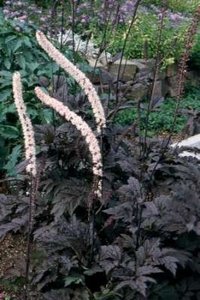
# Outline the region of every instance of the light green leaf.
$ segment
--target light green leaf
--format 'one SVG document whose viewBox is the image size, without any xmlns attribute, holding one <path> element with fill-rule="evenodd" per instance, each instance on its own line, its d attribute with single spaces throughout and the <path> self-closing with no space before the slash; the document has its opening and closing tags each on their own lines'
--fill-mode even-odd
<svg viewBox="0 0 200 300">
<path fill-rule="evenodd" d="M 7 100 L 9 96 L 10 98 L 11 94 L 11 90 L 10 89 L 6 90 L 0 91 L 0 102 Z"/>
<path fill-rule="evenodd" d="M 9 79 L 7 78 L 11 79 L 12 77 L 12 73 L 9 71 L 8 71 L 2 70 L 4 71 L 0 71 L 0 76 L 8 77 L 6 78 Z"/>
<path fill-rule="evenodd" d="M 26 63 L 24 56 L 22 54 L 18 55 L 17 60 L 17 61 L 19 65 L 22 69 L 25 69 Z"/>
<path fill-rule="evenodd" d="M 31 48 L 33 46 L 29 37 L 25 36 L 24 35 L 23 40 L 24 43 L 27 47 Z"/>
<path fill-rule="evenodd" d="M 19 137 L 19 131 L 16 127 L 8 125 L 0 125 L 0 136 L 4 137 L 5 138 L 11 139 L 15 139 Z"/>
<path fill-rule="evenodd" d="M 15 168 L 19 158 L 21 155 L 21 145 L 18 145 L 14 147 L 11 153 L 8 157 L 8 161 L 4 167 L 4 168 L 7 172 L 7 175 L 10 176 L 14 176 L 16 175 L 16 171 Z"/>
<path fill-rule="evenodd" d="M 65 278 L 65 287 L 66 287 L 72 284 L 72 283 L 75 284 L 79 284 L 83 283 L 83 279 L 81 277 L 75 276 L 69 276 Z"/>
<path fill-rule="evenodd" d="M 5 42 L 6 43 L 7 43 L 13 40 L 17 39 L 16 35 L 10 35 L 6 37 Z"/>
<path fill-rule="evenodd" d="M 52 110 L 47 108 L 48 109 L 43 109 L 43 116 L 40 117 L 43 117 L 45 123 L 46 123 L 50 124 L 53 120 L 53 111 Z"/>
<path fill-rule="evenodd" d="M 14 51 L 12 52 L 14 52 L 19 49 L 22 45 L 22 40 L 20 40 L 18 39 L 14 46 L 12 50 Z"/>
<path fill-rule="evenodd" d="M 11 65 L 11 63 L 9 59 L 7 57 L 4 61 L 4 64 L 7 69 L 10 69 Z"/>
</svg>

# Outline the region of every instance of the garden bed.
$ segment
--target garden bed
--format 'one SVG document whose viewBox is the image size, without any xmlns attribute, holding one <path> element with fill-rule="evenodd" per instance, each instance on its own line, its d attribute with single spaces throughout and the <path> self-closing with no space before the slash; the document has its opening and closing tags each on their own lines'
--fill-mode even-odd
<svg viewBox="0 0 200 300">
<path fill-rule="evenodd" d="M 13 8 L 18 20 L 6 20 L 1 15 L 0 22 L 1 65 L 0 76 L 0 237 L 0 300 L 135 300 L 200 299 L 200 264 L 200 161 L 194 157 L 180 157 L 181 149 L 172 149 L 170 145 L 184 137 L 200 134 L 200 93 L 198 88 L 190 86 L 184 91 L 186 65 L 187 61 L 198 69 L 198 47 L 192 49 L 193 40 L 200 18 L 198 9 L 193 17 L 193 8 L 188 6 L 188 2 L 181 3 L 179 17 L 188 18 L 186 27 L 179 27 L 183 31 L 171 31 L 176 25 L 170 17 L 176 14 L 177 2 L 170 0 L 167 11 L 156 1 L 150 6 L 149 1 L 144 0 L 135 19 L 122 20 L 121 13 L 129 7 L 129 14 L 141 1 L 120 1 L 117 14 L 119 23 L 113 23 L 113 15 L 108 21 L 108 32 L 102 18 L 107 18 L 110 11 L 116 12 L 117 6 L 107 2 L 94 1 L 93 22 L 86 23 L 85 13 L 91 3 L 62 2 L 56 1 L 53 7 L 48 9 L 48 3 L 43 1 L 43 7 L 36 7 L 42 13 L 51 10 L 52 23 L 48 30 L 48 38 L 40 31 L 36 31 L 39 21 L 34 16 L 32 25 L 27 23 L 20 10 L 27 3 L 5 1 L 9 14 Z M 93 67 L 88 64 L 88 57 L 75 50 L 75 44 L 62 44 L 62 35 L 70 24 L 76 34 L 87 41 L 88 37 L 99 46 Z M 128 96 L 124 89 L 126 82 L 120 71 L 123 62 L 128 57 L 138 58 L 136 67 L 136 61 L 129 65 L 135 80 L 140 79 L 138 90 L 146 83 L 150 91 L 138 99 L 135 93 Z M 173 82 L 178 91 L 171 99 L 168 93 L 155 98 L 155 84 L 163 73 L 168 74 L 177 59 L 176 78 Z M 106 61 L 107 68 L 100 73 L 94 67 L 107 50 L 111 51 L 110 61 Z M 73 15 L 68 24 L 63 24 L 67 4 Z M 174 33 L 180 52 L 172 50 L 171 37 Z M 151 72 L 140 66 L 151 62 L 153 66 Z M 118 68 L 113 78 L 113 69 L 118 63 Z M 76 24 L 75 14 L 82 19 Z M 59 31 L 61 42 L 55 40 Z M 147 81 L 143 73 L 150 73 Z M 29 1 L 30 7 L 38 1 Z M 129 31 L 131 39 L 125 42 Z M 93 86 L 85 74 L 94 82 Z M 143 30 L 149 34 L 140 35 Z M 19 9 L 16 13 L 16 4 Z"/>
</svg>

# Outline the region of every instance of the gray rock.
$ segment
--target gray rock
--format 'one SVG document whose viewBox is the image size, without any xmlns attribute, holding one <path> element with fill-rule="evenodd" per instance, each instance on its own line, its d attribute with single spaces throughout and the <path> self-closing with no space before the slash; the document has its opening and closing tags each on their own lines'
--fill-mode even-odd
<svg viewBox="0 0 200 300">
<path fill-rule="evenodd" d="M 177 75 L 167 78 L 168 85 L 169 87 L 169 96 L 172 97 L 176 97 L 177 95 L 177 90 L 178 78 L 179 80 L 178 75 Z"/>
<path fill-rule="evenodd" d="M 146 96 L 147 98 L 148 92 L 148 86 L 140 83 L 137 83 L 133 85 L 130 92 L 129 91 L 126 95 L 127 100 L 136 100 L 138 101 L 144 99 Z"/>
<path fill-rule="evenodd" d="M 158 80 L 156 81 L 155 81 L 152 97 L 151 96 L 152 100 L 153 101 L 158 100 L 164 97 L 165 97 L 168 92 L 168 87 L 166 83 L 164 83 L 166 82 L 162 80 Z"/>
<path fill-rule="evenodd" d="M 120 69 L 119 80 L 124 81 L 124 82 L 129 81 L 134 79 L 138 68 L 135 63 L 131 60 L 122 59 L 121 66 L 120 63 L 120 59 L 111 64 L 110 64 L 108 69 L 111 75 L 116 78 L 118 77 L 119 67 Z"/>
<path fill-rule="evenodd" d="M 178 67 L 177 64 L 171 64 L 173 65 L 169 65 L 166 70 L 166 77 L 172 77 L 176 76 L 178 71 Z"/>
<path fill-rule="evenodd" d="M 171 147 L 174 148 L 186 147 L 189 150 L 184 150 L 178 154 L 180 155 L 178 156 L 187 157 L 194 157 L 199 160 L 200 160 L 200 153 L 196 151 L 196 149 L 200 150 L 200 134 L 198 134 L 193 136 L 181 141 L 182 142 L 172 144 Z"/>
</svg>

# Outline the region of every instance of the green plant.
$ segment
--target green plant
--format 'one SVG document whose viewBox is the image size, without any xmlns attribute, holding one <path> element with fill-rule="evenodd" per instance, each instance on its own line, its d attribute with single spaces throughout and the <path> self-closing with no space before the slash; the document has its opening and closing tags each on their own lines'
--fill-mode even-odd
<svg viewBox="0 0 200 300">
<path fill-rule="evenodd" d="M 28 0 L 31 2 L 35 2 L 33 3 L 37 4 L 37 6 L 45 8 L 49 7 L 50 4 L 48 0 L 30 0 L 32 1 Z"/>
<path fill-rule="evenodd" d="M 167 3 L 166 4 L 169 9 L 175 12 L 190 13 L 194 12 L 194 11 L 196 8 L 200 3 L 200 1 L 198 0 L 183 0 L 185 1 L 179 0 L 169 0 L 165 2 Z M 143 4 L 148 5 L 153 5 L 151 4 L 158 6 L 162 6 L 164 2 L 163 0 L 143 0 Z"/>
<path fill-rule="evenodd" d="M 137 17 L 133 25 L 129 35 L 126 47 L 124 54 L 126 58 L 154 58 L 156 54 L 157 48 L 157 38 L 158 18 L 155 14 L 151 13 L 141 14 L 143 13 L 138 13 Z M 181 26 L 172 27 L 169 20 L 165 18 L 160 52 L 163 59 L 163 64 L 166 66 L 170 58 L 171 59 L 176 60 L 180 57 L 182 49 L 184 42 L 184 36 L 185 30 L 187 26 L 187 22 L 183 22 Z M 119 26 L 114 30 L 116 31 L 110 33 L 107 38 L 109 42 L 107 49 L 110 52 L 114 55 L 122 50 L 126 32 L 128 28 L 128 24 Z M 97 43 L 102 39 L 101 35 L 101 31 L 93 35 Z"/>
<path fill-rule="evenodd" d="M 200 36 L 199 32 L 196 36 L 194 45 L 190 56 L 190 60 L 189 63 L 192 68 L 196 69 L 200 69 Z"/>
<path fill-rule="evenodd" d="M 173 115 L 175 110 L 176 104 L 175 99 L 171 98 L 167 98 L 159 107 L 157 107 L 155 111 L 150 112 L 149 121 L 148 131 L 148 135 L 152 136 L 159 133 L 170 131 L 173 121 Z M 179 133 L 183 129 L 186 124 L 187 120 L 187 114 L 183 115 L 181 112 L 182 110 L 193 111 L 200 111 L 200 102 L 199 97 L 200 93 L 198 89 L 189 89 L 181 101 L 179 109 L 180 113 L 178 115 L 176 123 L 174 130 L 174 133 Z M 131 109 L 126 109 L 122 111 L 118 112 L 117 116 L 115 118 L 115 122 L 121 125 L 130 125 L 137 120 L 137 111 L 136 107 Z M 145 127 L 145 117 L 146 113 L 144 109 L 141 112 L 141 129 L 143 130 Z"/>
<path fill-rule="evenodd" d="M 19 151 L 16 151 L 17 143 L 17 139 L 20 140 L 22 138 L 19 129 L 15 110 L 12 99 L 12 85 L 11 80 L 13 71 L 20 70 L 24 76 L 28 76 L 29 82 L 24 78 L 24 83 L 27 88 L 26 100 L 29 108 L 29 112 L 35 120 L 42 122 L 41 115 L 43 119 L 48 119 L 50 116 L 49 111 L 42 112 L 42 108 L 34 104 L 35 100 L 32 90 L 34 86 L 38 83 L 38 78 L 45 73 L 45 76 L 50 76 L 54 67 L 49 59 L 39 50 L 36 42 L 33 36 L 34 29 L 28 26 L 22 25 L 19 23 L 5 20 L 1 14 L 0 17 L 0 69 L 1 67 L 0 76 L 0 108 L 1 110 L 0 125 L 1 144 L 6 148 L 6 150 L 1 157 L 1 163 L 0 165 L 1 173 L 3 169 L 7 171 L 10 176 L 14 171 L 14 165 L 19 157 Z M 12 159 L 8 162 L 9 158 Z"/>
<path fill-rule="evenodd" d="M 156 164 L 160 149 L 159 143 L 148 140 L 149 158 L 143 164 L 145 171 L 141 176 L 141 162 L 139 145 L 133 141 L 122 137 L 120 131 L 112 124 L 103 135 L 104 161 L 104 204 L 95 201 L 93 218 L 88 220 L 87 202 L 90 192 L 91 165 L 85 164 L 85 143 L 68 123 L 56 128 L 49 125 L 39 125 L 36 130 L 36 137 L 39 133 L 39 140 L 48 140 L 44 137 L 52 134 L 52 140 L 46 144 L 40 155 L 45 154 L 44 173 L 40 179 L 38 196 L 36 204 L 36 214 L 34 230 L 34 241 L 32 290 L 39 293 L 34 299 L 46 299 L 51 300 L 90 299 L 128 300 L 137 299 L 163 300 L 174 294 L 174 300 L 182 299 L 182 294 L 193 297 L 200 292 L 199 283 L 199 233 L 198 220 L 200 215 L 199 192 L 199 165 L 194 161 L 174 157 L 171 152 L 166 152 L 151 178 L 153 168 Z M 25 184 L 20 191 L 20 197 L 13 195 L 0 195 L 0 209 L 5 213 L 0 221 L 0 236 L 4 236 L 8 231 L 26 232 L 28 207 Z M 17 278 L 20 265 L 13 268 Z"/>
<path fill-rule="evenodd" d="M 60 86 L 56 82 L 56 78 L 62 77 L 62 72 L 56 64 L 52 62 L 49 58 L 40 48 L 35 38 L 35 27 L 15 21 L 7 21 L 0 13 L 0 109 L 1 113 L 0 118 L 0 143 L 1 147 L 0 168 L 0 173 L 7 173 L 7 175 L 14 175 L 15 170 L 14 165 L 20 157 L 19 151 L 16 151 L 19 140 L 22 144 L 22 137 L 19 124 L 16 115 L 16 110 L 13 104 L 12 95 L 12 73 L 16 71 L 21 71 L 23 85 L 25 86 L 26 90 L 24 97 L 27 107 L 28 112 L 33 122 L 39 124 L 56 122 L 57 120 L 54 116 L 50 108 L 43 108 L 41 104 L 37 101 L 35 101 L 34 88 L 38 84 L 45 87 L 52 93 L 56 93 Z M 82 63 L 82 70 L 84 67 L 84 60 L 77 54 L 73 55 L 72 51 L 65 47 L 62 50 L 69 59 Z M 76 93 L 78 89 L 72 77 L 68 76 L 65 81 L 67 85 L 67 89 L 65 93 L 71 93 Z M 55 82 L 51 81 L 52 76 L 55 76 Z M 85 69 L 88 73 L 89 69 L 85 67 Z M 65 98 L 68 96 L 65 94 Z"/>
<path fill-rule="evenodd" d="M 83 110 L 83 105 L 78 106 L 79 98 L 61 97 L 57 102 L 39 89 L 35 88 L 35 92 L 42 101 L 52 107 L 70 122 L 61 125 L 50 120 L 50 124 L 40 124 L 34 127 L 38 146 L 38 173 L 37 178 L 38 192 L 33 195 L 36 199 L 35 216 L 33 230 L 33 248 L 30 299 L 65 300 L 77 299 L 86 300 L 137 300 L 195 299 L 200 297 L 199 278 L 200 253 L 199 249 L 200 235 L 199 225 L 200 213 L 200 167 L 196 160 L 177 158 L 168 148 L 163 152 L 162 144 L 152 139 L 147 139 L 145 155 L 141 152 L 143 139 L 130 139 L 114 124 L 110 123 L 98 137 L 101 143 L 101 151 L 97 150 L 91 135 L 87 135 L 87 129 L 76 115 L 61 103 L 70 106 L 83 117 L 85 124 L 91 124 L 91 120 Z M 27 198 L 28 184 L 25 180 L 19 191 L 12 194 L 0 194 L 0 239 L 10 232 L 27 233 L 28 223 L 30 227 L 30 208 Z M 169 127 L 175 106 L 175 100 L 171 99 L 162 104 L 159 110 L 150 112 L 149 121 L 149 131 L 164 126 Z M 94 166 L 95 156 L 100 156 L 97 151 L 102 152 L 104 165 L 103 201 L 97 197 L 93 199 L 91 191 L 91 180 L 95 170 L 101 176 L 101 162 L 97 161 L 96 170 Z M 76 75 L 80 83 L 81 77 L 77 69 L 72 67 L 70 63 L 66 64 L 56 50 L 39 33 L 38 40 L 43 48 L 59 63 Z M 141 103 L 141 129 L 145 128 L 147 103 Z M 20 277 L 21 264 L 13 266 L 15 277 Z M 10 157 L 11 162 L 16 161 L 16 157 L 20 152 L 19 146 Z M 87 161 L 88 145 L 93 155 L 93 161 Z M 193 100 L 193 95 L 184 106 L 188 108 Z M 28 81 L 24 81 L 25 89 L 29 91 Z M 81 138 L 77 131 L 77 127 L 83 133 Z M 133 114 L 139 117 L 134 107 Z M 88 202 L 92 204 L 88 211 Z M 163 121 L 164 114 L 168 121 Z M 9 277 L 9 271 L 4 275 Z M 83 87 L 87 80 L 83 80 Z M 90 85 L 87 92 L 91 92 Z M 131 119 L 131 110 L 128 114 Z M 38 120 L 36 115 L 33 119 Z"/>
<path fill-rule="evenodd" d="M 3 288 L 6 293 L 5 298 L 2 300 L 12 300 L 11 296 L 8 295 L 13 294 L 18 294 L 21 289 L 23 288 L 24 282 L 24 278 L 19 276 L 20 277 L 14 278 L 4 279 L 0 278 L 0 284 L 1 288 Z"/>
</svg>

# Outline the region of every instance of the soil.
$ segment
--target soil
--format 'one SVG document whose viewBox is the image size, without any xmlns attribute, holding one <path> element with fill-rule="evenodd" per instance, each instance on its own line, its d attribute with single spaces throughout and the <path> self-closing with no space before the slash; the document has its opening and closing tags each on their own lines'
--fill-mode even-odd
<svg viewBox="0 0 200 300">
<path fill-rule="evenodd" d="M 184 134 L 182 133 L 173 133 L 171 139 L 171 141 L 172 143 L 179 142 L 184 139 L 188 137 Z M 163 132 L 161 133 L 157 136 L 163 139 L 167 138 L 166 139 L 169 137 L 169 132 Z"/>
<path fill-rule="evenodd" d="M 23 287 L 21 283 L 17 283 L 20 285 L 15 284 L 13 280 L 14 280 L 15 276 L 19 277 L 24 277 L 25 273 L 26 252 L 27 244 L 24 236 L 19 234 L 7 234 L 5 238 L 0 241 L 0 300 L 4 300 L 6 296 L 10 296 L 10 299 L 15 300 L 22 299 L 19 295 L 19 289 L 21 295 L 21 290 Z"/>
</svg>

